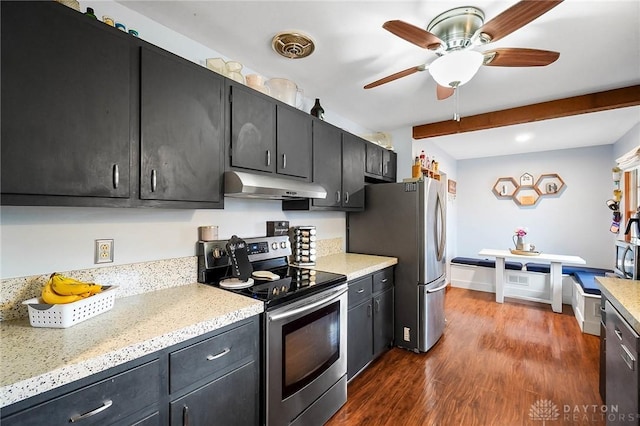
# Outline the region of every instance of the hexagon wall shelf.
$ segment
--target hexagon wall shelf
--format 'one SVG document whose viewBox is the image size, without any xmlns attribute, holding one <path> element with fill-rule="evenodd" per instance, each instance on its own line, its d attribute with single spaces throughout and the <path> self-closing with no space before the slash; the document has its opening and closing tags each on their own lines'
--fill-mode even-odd
<svg viewBox="0 0 640 426">
<path fill-rule="evenodd" d="M 524 182 L 533 182 L 533 176 L 525 172 L 522 176 L 519 181 L 512 177 L 502 177 L 498 178 L 491 191 L 499 198 L 510 198 L 519 206 L 535 206 L 541 198 L 547 196 L 556 196 L 562 192 L 566 186 L 565 183 L 559 175 L 555 173 L 543 174 L 536 180 L 535 184 L 521 184 Z"/>
</svg>

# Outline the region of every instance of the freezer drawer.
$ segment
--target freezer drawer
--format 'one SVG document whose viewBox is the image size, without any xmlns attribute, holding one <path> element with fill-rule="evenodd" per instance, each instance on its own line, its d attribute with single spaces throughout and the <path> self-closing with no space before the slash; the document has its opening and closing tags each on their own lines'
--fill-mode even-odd
<svg viewBox="0 0 640 426">
<path fill-rule="evenodd" d="M 444 304 L 445 300 L 445 291 L 447 284 L 445 278 L 429 285 L 422 285 L 418 286 L 419 294 L 419 303 L 420 323 L 418 345 L 419 352 L 426 352 L 438 341 L 444 332 L 445 322 Z"/>
</svg>

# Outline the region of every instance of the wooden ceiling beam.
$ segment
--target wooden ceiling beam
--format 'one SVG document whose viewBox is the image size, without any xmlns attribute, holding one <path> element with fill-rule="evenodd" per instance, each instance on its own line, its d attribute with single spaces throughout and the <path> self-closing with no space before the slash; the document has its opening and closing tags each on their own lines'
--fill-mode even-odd
<svg viewBox="0 0 640 426">
<path fill-rule="evenodd" d="M 487 129 L 582 114 L 640 105 L 640 84 L 601 92 L 566 98 L 519 107 L 464 117 L 459 121 L 450 120 L 427 124 L 413 126 L 413 139 L 419 139 Z"/>
</svg>

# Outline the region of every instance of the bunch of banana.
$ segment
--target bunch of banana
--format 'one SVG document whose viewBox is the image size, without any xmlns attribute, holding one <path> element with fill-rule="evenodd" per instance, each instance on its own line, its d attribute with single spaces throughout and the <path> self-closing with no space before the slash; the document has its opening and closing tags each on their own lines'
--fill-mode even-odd
<svg viewBox="0 0 640 426">
<path fill-rule="evenodd" d="M 44 302 L 50 304 L 63 304 L 78 301 L 98 293 L 102 291 L 102 286 L 94 283 L 87 283 L 70 278 L 57 273 L 53 273 L 42 291 L 41 297 Z"/>
</svg>

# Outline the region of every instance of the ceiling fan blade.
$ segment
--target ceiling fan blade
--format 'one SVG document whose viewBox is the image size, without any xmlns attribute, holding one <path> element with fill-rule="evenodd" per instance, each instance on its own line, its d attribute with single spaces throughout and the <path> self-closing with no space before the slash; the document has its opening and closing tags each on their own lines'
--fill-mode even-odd
<svg viewBox="0 0 640 426">
<path fill-rule="evenodd" d="M 426 69 L 425 65 L 419 65 L 393 74 L 373 82 L 368 84 L 364 86 L 364 89 L 370 89 L 395 80 L 412 74 L 416 72 L 423 71 Z"/>
<path fill-rule="evenodd" d="M 477 34 L 486 34 L 489 42 L 494 42 L 508 35 L 529 23 L 550 10 L 562 2 L 564 0 L 522 0 L 484 24 L 477 32 Z M 481 36 L 481 39 L 486 37 Z"/>
<path fill-rule="evenodd" d="M 535 49 L 521 48 L 501 48 L 490 51 L 483 52 L 485 59 L 483 65 L 490 66 L 515 67 L 526 67 L 545 66 L 551 64 L 559 58 L 560 54 L 559 52 Z"/>
<path fill-rule="evenodd" d="M 418 46 L 427 49 L 436 49 L 443 43 L 442 40 L 433 34 L 423 29 L 400 20 L 391 20 L 393 21 L 388 21 L 383 24 L 383 28 L 397 36 Z"/>
<path fill-rule="evenodd" d="M 447 87 L 439 85 L 437 85 L 437 90 L 436 88 L 437 94 L 437 99 L 439 100 L 443 100 L 448 98 L 454 94 L 455 90 L 455 89 L 451 87 Z"/>
</svg>

